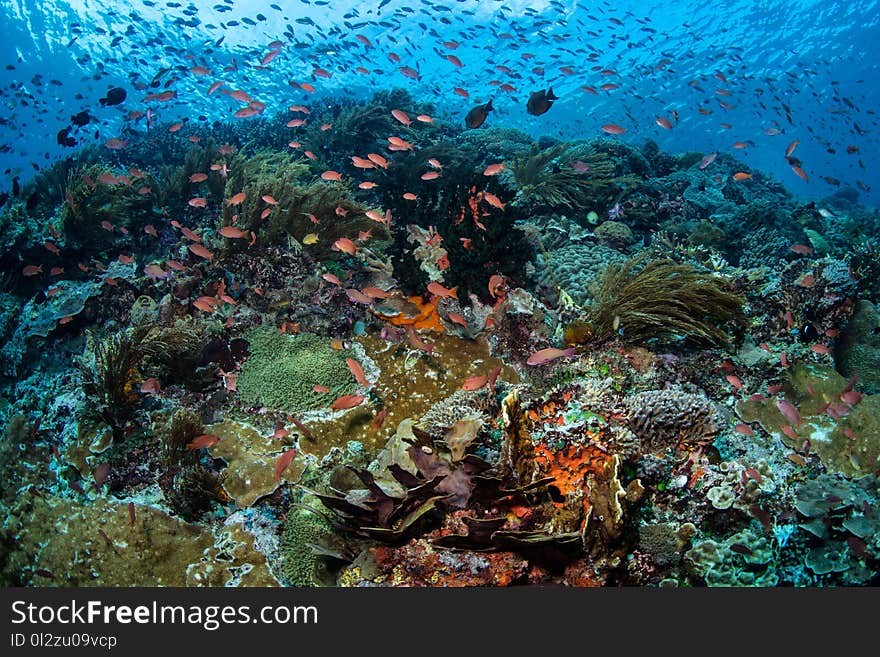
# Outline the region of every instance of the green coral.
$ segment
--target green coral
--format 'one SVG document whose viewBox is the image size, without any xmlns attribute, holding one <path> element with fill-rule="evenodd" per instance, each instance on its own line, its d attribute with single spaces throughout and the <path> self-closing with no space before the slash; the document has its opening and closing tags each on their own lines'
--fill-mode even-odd
<svg viewBox="0 0 880 657">
<path fill-rule="evenodd" d="M 862 299 L 841 338 L 837 353 L 837 360 L 841 373 L 847 377 L 857 376 L 860 388 L 873 393 L 880 392 L 880 316 L 875 305 L 869 301 Z"/>
<path fill-rule="evenodd" d="M 312 587 L 326 584 L 326 569 L 324 561 L 314 548 L 332 536 L 330 525 L 320 516 L 306 509 L 292 507 L 286 515 L 282 540 L 282 571 L 289 584 L 296 587 Z"/>
<path fill-rule="evenodd" d="M 332 349 L 327 340 L 316 335 L 305 333 L 296 335 L 284 334 L 273 328 L 259 327 L 245 336 L 250 345 L 250 356 L 243 366 L 237 380 L 238 391 L 241 399 L 247 403 L 295 413 L 300 413 L 326 406 L 337 397 L 354 391 L 354 381 L 345 361 L 352 353 Z M 314 386 L 323 386 L 330 389 L 331 393 L 319 393 L 314 391 Z"/>
<path fill-rule="evenodd" d="M 795 428 L 780 412 L 774 400 L 741 399 L 736 408 L 743 422 L 759 422 L 764 429 L 792 449 L 800 450 L 805 440 L 809 441 L 811 450 L 815 452 L 829 471 L 855 477 L 875 472 L 880 461 L 880 395 L 865 396 L 848 414 L 838 420 L 826 413 L 829 403 L 844 406 L 839 398 L 849 382 L 831 368 L 817 364 L 796 363 L 782 391 L 786 400 L 797 408 L 802 422 Z M 787 424 L 798 438 L 792 438 L 781 429 Z"/>
<path fill-rule="evenodd" d="M 600 243 L 615 248 L 624 248 L 633 243 L 634 237 L 630 228 L 625 223 L 614 221 L 605 221 L 594 229 L 594 234 Z"/>
</svg>

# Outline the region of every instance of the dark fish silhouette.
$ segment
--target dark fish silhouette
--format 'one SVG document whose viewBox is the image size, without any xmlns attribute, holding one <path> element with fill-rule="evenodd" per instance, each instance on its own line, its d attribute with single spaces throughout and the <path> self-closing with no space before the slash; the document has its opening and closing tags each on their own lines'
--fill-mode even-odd
<svg viewBox="0 0 880 657">
<path fill-rule="evenodd" d="M 72 124 L 81 127 L 89 123 L 91 118 L 88 111 L 84 110 L 71 116 L 71 120 Z"/>
<path fill-rule="evenodd" d="M 472 129 L 481 126 L 487 117 L 489 112 L 494 110 L 491 98 L 488 102 L 482 105 L 478 105 L 469 111 L 465 118 L 465 124 L 467 128 Z"/>
<path fill-rule="evenodd" d="M 559 99 L 554 94 L 551 87 L 545 91 L 531 92 L 527 105 L 527 110 L 529 114 L 537 116 L 543 114 L 549 110 L 554 101 Z"/>
<path fill-rule="evenodd" d="M 73 147 L 77 145 L 77 141 L 69 135 L 69 131 L 71 130 L 71 126 L 67 126 L 58 132 L 56 136 L 56 140 L 59 145 L 69 147 Z"/>
<path fill-rule="evenodd" d="M 121 88 L 117 87 L 109 90 L 105 98 L 100 98 L 99 101 L 102 106 L 111 106 L 121 104 L 126 98 L 126 91 Z"/>
</svg>

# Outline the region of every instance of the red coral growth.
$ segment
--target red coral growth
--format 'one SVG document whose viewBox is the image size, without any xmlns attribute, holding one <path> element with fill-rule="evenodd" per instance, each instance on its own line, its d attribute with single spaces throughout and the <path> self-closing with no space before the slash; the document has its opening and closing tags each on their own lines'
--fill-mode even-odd
<svg viewBox="0 0 880 657">
<path fill-rule="evenodd" d="M 466 551 L 451 551 L 433 548 L 427 540 L 418 539 L 396 548 L 382 547 L 374 549 L 375 564 L 382 574 L 389 578 L 385 583 L 396 586 L 437 587 L 509 586 L 523 579 L 528 571 L 528 562 L 512 552 L 481 553 Z"/>
</svg>

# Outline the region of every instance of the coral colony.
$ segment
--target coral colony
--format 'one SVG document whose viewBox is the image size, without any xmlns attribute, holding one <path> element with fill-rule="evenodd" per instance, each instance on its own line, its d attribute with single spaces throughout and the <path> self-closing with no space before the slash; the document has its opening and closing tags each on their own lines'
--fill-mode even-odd
<svg viewBox="0 0 880 657">
<path fill-rule="evenodd" d="M 173 67 L 153 81 L 133 72 L 126 83 L 64 102 L 63 159 L 4 180 L 0 242 L 0 479 L 0 581 L 16 586 L 623 586 L 836 586 L 880 583 L 880 214 L 862 199 L 868 185 L 826 176 L 814 201 L 788 190 L 820 176 L 819 163 L 797 160 L 809 132 L 767 110 L 757 131 L 787 158 L 782 175 L 748 164 L 744 145 L 689 150 L 655 138 L 688 132 L 690 120 L 710 120 L 697 91 L 659 117 L 605 116 L 570 139 L 543 135 L 578 93 L 552 59 L 552 38 L 522 46 L 504 71 L 500 52 L 483 54 L 505 87 L 456 89 L 456 103 L 425 90 L 430 66 L 418 68 L 377 31 L 371 19 L 334 37 L 351 51 L 268 94 L 260 81 L 321 47 L 301 40 L 322 31 L 303 19 L 258 54 L 240 49 L 235 70 L 222 50 L 178 50 Z M 429 37 L 455 70 L 484 67 L 451 37 L 434 4 Z M 718 64 L 694 84 L 750 102 L 738 68 Z M 330 81 L 359 62 L 375 83 L 371 92 L 341 93 Z M 634 33 L 638 23 L 616 11 L 616 21 L 574 13 L 604 35 Z M 207 97 L 234 108 L 217 120 L 196 119 Z M 93 142 L 88 133 L 112 116 L 124 127 Z M 606 95 L 633 78 L 622 70 L 601 80 Z M 402 18 L 400 3 L 383 1 L 381 16 Z M 510 114 L 530 115 L 531 131 L 514 126 Z M 861 113 L 859 129 L 878 129 L 876 117 Z M 4 88 L 4 98 L 21 99 L 21 88 Z"/>
</svg>

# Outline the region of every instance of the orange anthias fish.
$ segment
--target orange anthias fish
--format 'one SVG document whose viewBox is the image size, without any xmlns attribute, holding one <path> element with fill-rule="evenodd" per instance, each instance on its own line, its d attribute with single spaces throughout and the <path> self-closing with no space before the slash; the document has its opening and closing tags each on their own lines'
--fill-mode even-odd
<svg viewBox="0 0 880 657">
<path fill-rule="evenodd" d="M 427 290 L 433 294 L 441 298 L 457 298 L 457 286 L 450 289 L 446 288 L 442 285 L 436 282 L 432 282 L 427 285 Z"/>
<path fill-rule="evenodd" d="M 363 369 L 359 362 L 352 358 L 346 358 L 346 363 L 349 369 L 355 378 L 358 384 L 369 388 L 369 383 L 365 376 Z"/>
<path fill-rule="evenodd" d="M 347 410 L 355 407 L 361 404 L 365 399 L 364 395 L 351 394 L 349 395 L 344 395 L 336 399 L 330 406 L 331 410 Z"/>
<path fill-rule="evenodd" d="M 461 389 L 465 391 L 473 391 L 481 389 L 488 383 L 489 377 L 485 375 L 478 375 L 468 378 L 462 385 Z"/>
<path fill-rule="evenodd" d="M 204 258 L 208 260 L 213 260 L 213 253 L 206 248 L 202 244 L 195 243 L 188 245 L 188 249 L 195 255 Z"/>
<path fill-rule="evenodd" d="M 274 480 L 279 483 L 283 473 L 291 463 L 297 452 L 297 449 L 290 449 L 283 453 L 276 462 L 274 473 Z"/>
<path fill-rule="evenodd" d="M 187 445 L 188 449 L 192 450 L 211 447 L 217 444 L 220 440 L 219 436 L 211 434 L 203 434 L 196 437 Z"/>
<path fill-rule="evenodd" d="M 233 239 L 247 238 L 249 235 L 248 231 L 236 228 L 232 226 L 225 226 L 219 230 L 219 234 L 225 237 Z"/>
<path fill-rule="evenodd" d="M 342 237 L 335 241 L 332 247 L 335 250 L 340 251 L 352 256 L 356 254 L 359 248 L 351 239 Z"/>
<path fill-rule="evenodd" d="M 397 109 L 392 109 L 391 113 L 394 118 L 408 128 L 412 124 L 412 120 L 410 118 L 406 113 L 401 110 Z"/>
<path fill-rule="evenodd" d="M 562 357 L 571 357 L 574 353 L 574 348 L 561 349 L 555 348 L 545 348 L 534 353 L 527 359 L 526 364 L 532 366 L 536 366 L 543 365 Z"/>
</svg>

